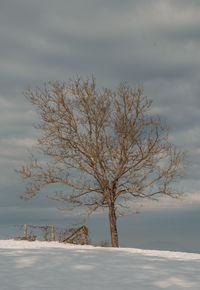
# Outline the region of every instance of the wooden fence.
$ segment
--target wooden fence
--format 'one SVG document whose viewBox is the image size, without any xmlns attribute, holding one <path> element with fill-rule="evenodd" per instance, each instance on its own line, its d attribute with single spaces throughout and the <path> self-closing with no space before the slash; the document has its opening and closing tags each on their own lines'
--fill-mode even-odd
<svg viewBox="0 0 200 290">
<path fill-rule="evenodd" d="M 88 244 L 89 242 L 89 235 L 88 228 L 84 225 L 80 227 L 76 228 L 62 229 L 53 225 L 43 225 L 45 226 L 31 225 L 25 224 L 19 226 L 19 231 L 17 239 L 33 241 L 37 239 L 43 240 L 46 241 L 57 241 L 66 243 L 81 244 Z"/>
</svg>

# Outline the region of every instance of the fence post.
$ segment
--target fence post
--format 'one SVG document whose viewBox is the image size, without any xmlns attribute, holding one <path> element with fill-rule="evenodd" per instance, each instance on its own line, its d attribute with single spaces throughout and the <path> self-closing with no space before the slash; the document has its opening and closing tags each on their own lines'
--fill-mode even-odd
<svg viewBox="0 0 200 290">
<path fill-rule="evenodd" d="M 24 239 L 27 240 L 28 238 L 28 225 L 26 224 L 24 224 Z"/>
<path fill-rule="evenodd" d="M 51 228 L 51 240 L 54 241 L 56 240 L 55 229 L 55 225 L 52 225 Z"/>
<path fill-rule="evenodd" d="M 47 241 L 48 241 L 48 226 L 47 225 L 43 227 L 44 231 L 44 240 Z"/>
</svg>

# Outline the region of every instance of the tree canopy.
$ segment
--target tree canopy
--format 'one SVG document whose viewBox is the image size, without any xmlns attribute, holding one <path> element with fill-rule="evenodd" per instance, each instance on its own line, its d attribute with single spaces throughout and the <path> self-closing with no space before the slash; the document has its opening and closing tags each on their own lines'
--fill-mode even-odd
<svg viewBox="0 0 200 290">
<path fill-rule="evenodd" d="M 27 185 L 24 197 L 31 198 L 41 191 L 44 187 L 54 184 L 62 184 L 73 191 L 66 190 L 55 197 L 69 205 L 76 206 L 86 206 L 92 212 L 102 207 L 108 210 L 112 246 L 118 246 L 117 213 L 136 198 L 149 198 L 163 195 L 176 196 L 180 193 L 175 189 L 174 182 L 181 176 L 183 167 L 184 153 L 177 149 L 169 140 L 169 130 L 159 117 L 154 115 L 152 111 L 152 102 L 145 96 L 141 87 L 133 88 L 123 81 L 116 90 L 106 88 L 98 89 L 94 78 L 84 80 L 78 77 L 70 80 L 66 83 L 52 82 L 42 88 L 30 89 L 25 92 L 25 96 L 37 109 L 40 118 L 38 144 L 38 148 L 43 155 L 48 157 L 46 162 L 32 157 L 30 162 L 18 171 Z"/>
</svg>

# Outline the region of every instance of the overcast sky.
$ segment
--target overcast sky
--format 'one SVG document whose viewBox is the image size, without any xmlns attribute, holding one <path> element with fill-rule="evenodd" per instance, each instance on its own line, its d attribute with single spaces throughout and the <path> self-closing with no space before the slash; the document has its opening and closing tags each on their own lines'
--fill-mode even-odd
<svg viewBox="0 0 200 290">
<path fill-rule="evenodd" d="M 34 145 L 37 133 L 33 128 L 33 123 L 37 123 L 37 116 L 30 104 L 24 99 L 23 92 L 28 86 L 34 87 L 40 86 L 45 82 L 51 80 L 66 80 L 75 74 L 85 77 L 94 74 L 100 86 L 106 86 L 114 88 L 121 80 L 127 80 L 131 86 L 143 85 L 145 94 L 153 100 L 153 110 L 167 121 L 171 129 L 171 140 L 183 150 L 187 150 L 189 163 L 187 176 L 179 185 L 184 191 L 195 193 L 195 204 L 200 199 L 198 194 L 200 187 L 200 1 L 196 0 L 96 0 L 0 0 L 0 119 L 1 123 L 0 138 L 0 219 L 10 212 L 14 219 L 15 213 L 23 210 L 24 215 L 28 215 L 27 207 L 33 208 L 39 205 L 36 215 L 40 214 L 45 204 L 45 199 L 40 197 L 28 205 L 19 199 L 24 187 L 14 170 L 25 162 L 27 154 L 27 149 Z M 46 215 L 51 214 L 51 207 Z"/>
</svg>

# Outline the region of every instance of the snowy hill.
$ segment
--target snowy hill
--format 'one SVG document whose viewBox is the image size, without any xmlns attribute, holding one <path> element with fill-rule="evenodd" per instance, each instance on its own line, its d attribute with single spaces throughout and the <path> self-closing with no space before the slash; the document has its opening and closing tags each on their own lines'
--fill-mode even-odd
<svg viewBox="0 0 200 290">
<path fill-rule="evenodd" d="M 171 289 L 175 290 L 184 289 L 200 290 L 200 254 L 160 251 L 155 251 L 126 248 L 113 249 L 88 246 L 79 246 L 67 245 L 55 242 L 32 242 L 8 240 L 0 240 L 0 290 L 34 290 L 36 289 L 73 290 L 142 290 Z"/>
</svg>

